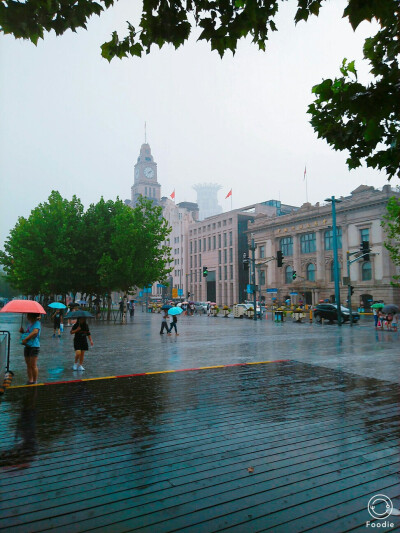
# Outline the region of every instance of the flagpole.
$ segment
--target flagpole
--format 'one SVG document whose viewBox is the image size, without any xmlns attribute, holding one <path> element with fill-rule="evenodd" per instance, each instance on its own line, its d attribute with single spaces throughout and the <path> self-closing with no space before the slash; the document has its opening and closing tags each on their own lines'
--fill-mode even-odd
<svg viewBox="0 0 400 533">
<path fill-rule="evenodd" d="M 308 204 L 308 182 L 307 177 L 306 166 L 305 164 L 304 176 L 306 188 L 306 201 Z"/>
<path fill-rule="evenodd" d="M 232 206 L 233 196 L 231 193 L 231 212 L 232 210 Z"/>
</svg>

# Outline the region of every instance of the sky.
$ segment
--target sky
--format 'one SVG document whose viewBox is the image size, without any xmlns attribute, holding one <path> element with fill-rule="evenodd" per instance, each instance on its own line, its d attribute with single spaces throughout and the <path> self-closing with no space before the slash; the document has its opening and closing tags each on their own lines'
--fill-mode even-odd
<svg viewBox="0 0 400 533">
<path fill-rule="evenodd" d="M 69 199 L 76 193 L 86 207 L 100 199 L 130 198 L 134 167 L 144 136 L 144 124 L 147 123 L 147 138 L 158 166 L 158 177 L 164 197 L 176 190 L 176 201 L 197 201 L 193 184 L 209 182 L 220 184 L 219 201 L 224 211 L 231 209 L 231 201 L 224 198 L 232 187 L 232 205 L 234 209 L 260 201 L 279 198 L 285 204 L 298 205 L 323 201 L 326 197 L 347 195 L 362 183 L 380 188 L 387 183 L 386 175 L 364 167 L 350 172 L 346 165 L 346 153 L 336 152 L 314 134 L 306 109 L 313 99 L 310 88 L 326 78 L 338 76 L 342 58 L 355 59 L 362 81 L 368 78 L 368 66 L 361 61 L 363 40 L 374 33 L 374 26 L 364 22 L 354 33 L 347 19 L 341 19 L 346 1 L 336 0 L 325 3 L 318 18 L 314 17 L 306 23 L 294 24 L 295 1 L 282 2 L 276 22 L 279 31 L 270 35 L 266 52 L 262 52 L 248 40 L 240 42 L 235 56 L 228 52 L 223 59 L 204 42 L 198 43 L 194 37 L 182 48 L 176 51 L 171 47 L 155 48 L 143 58 L 116 59 L 109 63 L 101 57 L 100 47 L 115 29 L 124 37 L 127 19 L 136 24 L 140 15 L 140 2 L 134 7 L 132 0 L 120 0 L 115 7 L 90 20 L 87 31 L 69 32 L 60 37 L 48 33 L 38 46 L 8 36 L 0 35 L 0 247 L 20 216 L 27 217 L 32 209 L 47 199 L 53 189 Z"/>
</svg>

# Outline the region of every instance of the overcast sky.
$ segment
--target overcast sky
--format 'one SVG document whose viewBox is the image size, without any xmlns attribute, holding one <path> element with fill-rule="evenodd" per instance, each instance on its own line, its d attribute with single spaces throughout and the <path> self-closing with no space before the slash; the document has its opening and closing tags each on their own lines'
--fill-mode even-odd
<svg viewBox="0 0 400 533">
<path fill-rule="evenodd" d="M 75 193 L 86 207 L 100 198 L 130 198 L 130 188 L 133 182 L 133 167 L 144 139 L 144 123 L 147 122 L 147 138 L 158 166 L 158 177 L 164 197 L 176 189 L 176 201 L 196 201 L 196 194 L 192 187 L 195 183 L 214 182 L 223 185 L 218 198 L 224 210 L 230 210 L 230 201 L 224 198 L 232 187 L 234 208 L 269 199 L 279 199 L 284 203 L 300 205 L 306 201 L 304 168 L 307 164 L 308 200 L 314 203 L 332 195 L 347 195 L 361 183 L 381 187 L 386 183 L 385 174 L 364 168 L 349 172 L 345 163 L 346 154 L 332 151 L 323 140 L 318 140 L 308 122 L 307 105 L 312 102 L 311 87 L 325 78 L 337 76 L 342 58 L 355 59 L 363 79 L 367 74 L 367 66 L 361 64 L 363 40 L 374 31 L 370 24 L 364 23 L 354 34 L 347 20 L 341 18 L 346 1 L 336 0 L 325 4 L 318 18 L 294 26 L 295 1 L 282 3 L 277 21 L 279 31 L 271 35 L 265 54 L 248 42 L 241 42 L 235 56 L 228 52 L 223 60 L 204 43 L 197 43 L 194 38 L 179 51 L 166 47 L 142 58 L 107 61 L 101 58 L 100 45 L 109 38 L 114 28 L 125 36 L 125 21 L 137 22 L 139 11 L 132 8 L 133 0 L 120 0 L 114 8 L 90 21 L 88 29 L 58 37 L 49 34 L 37 46 L 0 35 L 0 173 L 1 177 L 0 246 L 20 216 L 26 216 L 55 189 L 68 199 Z"/>
</svg>

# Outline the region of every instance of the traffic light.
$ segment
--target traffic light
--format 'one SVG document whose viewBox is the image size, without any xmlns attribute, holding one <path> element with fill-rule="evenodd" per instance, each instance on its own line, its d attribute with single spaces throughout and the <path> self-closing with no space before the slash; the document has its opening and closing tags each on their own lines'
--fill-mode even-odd
<svg viewBox="0 0 400 533">
<path fill-rule="evenodd" d="M 205 265 L 203 268 L 203 277 L 207 277 L 208 273 L 208 269 Z"/>
<path fill-rule="evenodd" d="M 293 271 L 292 275 L 292 279 L 295 280 L 297 276 L 297 275 L 296 271 Z"/>
<path fill-rule="evenodd" d="M 366 261 L 370 261 L 370 257 L 369 253 L 370 253 L 369 241 L 362 241 L 361 246 L 360 248 L 363 255 L 363 260 Z"/>
<path fill-rule="evenodd" d="M 277 267 L 282 267 L 283 265 L 283 261 L 284 257 L 282 252 L 283 251 L 279 250 L 277 252 Z"/>
<path fill-rule="evenodd" d="M 191 295 L 191 293 L 189 292 L 187 292 L 187 299 L 189 299 Z"/>
<path fill-rule="evenodd" d="M 354 293 L 354 287 L 350 285 L 349 287 L 350 289 L 350 295 L 353 295 Z"/>
<path fill-rule="evenodd" d="M 249 259 L 246 252 L 244 253 L 243 254 L 243 263 L 244 269 L 245 271 L 249 269 Z"/>
</svg>

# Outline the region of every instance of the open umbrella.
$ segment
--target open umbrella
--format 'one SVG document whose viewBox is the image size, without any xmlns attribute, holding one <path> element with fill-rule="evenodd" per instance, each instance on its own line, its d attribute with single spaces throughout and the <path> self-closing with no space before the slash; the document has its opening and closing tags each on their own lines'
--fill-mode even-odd
<svg viewBox="0 0 400 533">
<path fill-rule="evenodd" d="M 178 315 L 182 313 L 183 312 L 182 308 L 178 307 L 172 307 L 172 308 L 168 310 L 168 314 L 172 316 L 174 315 Z"/>
<path fill-rule="evenodd" d="M 51 302 L 53 303 L 49 304 L 49 307 L 55 309 L 65 309 L 66 307 L 67 306 L 60 302 Z"/>
<path fill-rule="evenodd" d="M 160 308 L 163 310 L 168 310 L 172 308 L 172 306 L 167 304 L 164 305 Z"/>
<path fill-rule="evenodd" d="M 385 305 L 382 309 L 382 312 L 385 314 L 395 314 L 400 313 L 400 310 L 398 306 L 393 304 L 387 304 L 389 305 Z"/>
<path fill-rule="evenodd" d="M 0 312 L 5 313 L 31 313 L 42 314 L 46 315 L 46 312 L 42 306 L 38 302 L 30 300 L 12 300 L 5 305 L 0 311 Z"/>
<path fill-rule="evenodd" d="M 375 303 L 371 305 L 371 308 L 376 309 L 380 309 L 386 306 L 384 305 L 386 304 L 380 303 Z"/>
<path fill-rule="evenodd" d="M 82 310 L 76 310 L 78 311 L 74 311 L 68 312 L 65 316 L 65 318 L 94 318 L 94 315 L 86 311 Z"/>
</svg>

